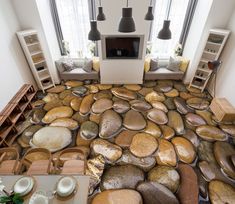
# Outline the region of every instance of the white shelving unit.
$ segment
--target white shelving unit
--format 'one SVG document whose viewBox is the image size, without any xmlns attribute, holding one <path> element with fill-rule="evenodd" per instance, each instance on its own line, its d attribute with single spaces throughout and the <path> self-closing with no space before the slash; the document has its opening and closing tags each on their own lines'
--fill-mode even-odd
<svg viewBox="0 0 235 204">
<path fill-rule="evenodd" d="M 208 68 L 208 62 L 211 61 L 218 60 L 227 40 L 230 33 L 230 31 L 229 30 L 219 29 L 212 29 L 209 31 L 209 35 L 206 43 L 199 63 L 197 67 L 197 69 L 188 87 L 192 87 L 200 89 L 202 93 L 203 92 L 207 85 L 209 81 L 213 71 Z"/>
<path fill-rule="evenodd" d="M 44 53 L 42 49 L 41 44 L 39 40 L 37 31 L 35 30 L 26 30 L 24 31 L 17 32 L 17 35 L 27 60 L 38 86 L 44 93 L 46 89 L 53 87 L 54 86 L 55 86 L 53 79 L 51 76 L 46 60 Z"/>
</svg>

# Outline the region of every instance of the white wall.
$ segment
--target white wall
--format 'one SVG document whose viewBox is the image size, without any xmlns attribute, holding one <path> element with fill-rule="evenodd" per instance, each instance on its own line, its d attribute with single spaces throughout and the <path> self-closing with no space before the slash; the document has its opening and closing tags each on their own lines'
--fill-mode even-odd
<svg viewBox="0 0 235 204">
<path fill-rule="evenodd" d="M 203 0 L 199 0 L 195 15 L 192 23 L 184 51 L 183 56 L 189 58 L 191 62 L 188 69 L 185 80 L 186 83 L 189 83 L 191 79 L 194 74 L 200 59 L 206 41 L 208 37 L 209 31 L 212 28 L 226 28 L 228 22 L 233 12 L 235 4 L 235 0 L 209 0 L 207 1 Z"/>
<path fill-rule="evenodd" d="M 235 10 L 234 10 L 227 27 L 230 31 L 231 29 L 231 34 L 229 38 L 226 46 L 222 54 L 221 59 L 223 63 L 217 75 L 216 93 L 216 97 L 223 97 L 227 98 L 235 107 L 235 96 L 234 92 L 235 84 Z"/>
<path fill-rule="evenodd" d="M 38 32 L 39 37 L 48 65 L 49 70 L 52 75 L 55 82 L 58 83 L 60 82 L 54 61 L 58 59 L 59 57 L 57 53 L 60 51 L 54 51 L 59 48 L 55 46 L 56 35 L 53 36 L 54 33 L 55 35 L 54 26 L 52 26 L 52 22 L 50 10 L 49 5 L 49 1 L 42 0 L 36 1 L 38 0 L 12 0 L 16 13 L 17 16 L 19 20 L 20 24 L 22 30 L 27 29 L 36 29 Z M 39 11 L 40 8 L 40 13 Z"/>
<path fill-rule="evenodd" d="M 146 43 L 148 39 L 150 27 L 150 22 L 143 19 L 147 11 L 149 5 L 149 1 L 135 0 L 131 0 L 133 1 L 129 1 L 129 7 L 133 7 L 133 16 L 135 21 L 136 27 L 136 32 L 129 33 L 129 35 L 137 34 L 138 35 L 144 35 L 145 37 L 143 49 L 143 60 L 102 60 L 102 54 L 100 58 L 101 64 L 101 72 L 100 70 L 101 78 L 101 83 L 142 83 L 143 79 L 144 65 L 144 59 L 146 47 Z M 118 27 L 120 19 L 122 15 L 122 8 L 126 6 L 126 1 L 117 1 L 103 0 L 102 3 L 106 17 L 107 20 L 102 22 L 98 22 L 98 28 L 102 35 L 109 35 L 116 34 L 121 35 L 123 34 L 118 32 Z M 99 41 L 99 53 L 101 53 L 101 44 Z M 123 35 L 128 35 L 127 33 Z"/>
<path fill-rule="evenodd" d="M 1 47 L 0 52 L 0 63 L 1 61 L 0 70 L 1 71 L 0 78 L 0 111 L 3 109 L 10 99 L 11 99 L 24 83 L 29 83 L 35 85 L 35 83 L 29 68 L 22 51 L 15 33 L 20 30 L 20 26 L 16 16 L 10 0 L 0 0 L 0 25 L 1 29 L 0 36 L 0 43 Z"/>
</svg>

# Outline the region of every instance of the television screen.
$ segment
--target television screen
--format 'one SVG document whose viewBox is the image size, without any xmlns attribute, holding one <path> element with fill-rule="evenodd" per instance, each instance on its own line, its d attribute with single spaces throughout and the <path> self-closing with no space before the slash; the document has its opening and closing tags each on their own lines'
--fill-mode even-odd
<svg viewBox="0 0 235 204">
<path fill-rule="evenodd" d="M 109 59 L 137 59 L 139 56 L 140 37 L 108 37 L 105 39 L 106 47 L 106 58 Z"/>
</svg>

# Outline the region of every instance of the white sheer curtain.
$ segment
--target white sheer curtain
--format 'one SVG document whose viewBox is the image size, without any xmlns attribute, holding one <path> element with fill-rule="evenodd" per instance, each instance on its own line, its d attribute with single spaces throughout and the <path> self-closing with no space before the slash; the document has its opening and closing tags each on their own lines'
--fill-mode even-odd
<svg viewBox="0 0 235 204">
<path fill-rule="evenodd" d="M 152 54 L 155 56 L 164 57 L 168 57 L 173 54 L 175 48 L 179 40 L 181 33 L 187 8 L 189 0 L 172 0 L 172 2 L 170 10 L 169 20 L 171 20 L 170 29 L 172 33 L 172 39 L 168 40 L 161 40 L 157 38 L 158 32 L 159 32 L 161 28 L 162 30 L 163 22 L 166 18 L 167 14 L 167 10 L 168 4 L 170 0 L 156 0 L 155 8 L 154 13 L 154 20 L 152 24 L 151 33 L 152 50 Z"/>
<path fill-rule="evenodd" d="M 64 39 L 66 41 L 69 43 L 70 53 L 72 57 L 78 57 L 78 52 L 82 52 L 84 56 L 89 56 L 90 54 L 88 46 L 90 41 L 88 39 L 88 33 L 90 28 L 89 9 L 88 1 L 86 0 L 56 0 L 56 3 L 58 11 L 59 18 Z"/>
</svg>

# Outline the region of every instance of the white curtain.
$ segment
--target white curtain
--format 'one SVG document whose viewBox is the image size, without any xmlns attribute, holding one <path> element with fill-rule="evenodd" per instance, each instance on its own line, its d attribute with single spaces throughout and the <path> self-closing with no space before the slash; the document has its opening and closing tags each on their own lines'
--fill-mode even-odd
<svg viewBox="0 0 235 204">
<path fill-rule="evenodd" d="M 68 42 L 69 44 L 70 51 L 71 57 L 78 57 L 78 52 L 82 52 L 84 56 L 90 56 L 90 52 L 88 46 L 90 41 L 88 39 L 88 33 L 90 29 L 89 8 L 88 1 L 86 0 L 56 0 L 56 1 L 61 28 L 63 34 L 64 40 Z"/>
<path fill-rule="evenodd" d="M 169 20 L 171 21 L 170 28 L 170 29 L 172 33 L 172 39 L 168 40 L 161 40 L 157 38 L 158 33 L 162 28 L 164 20 L 166 20 L 168 4 L 170 0 L 157 0 L 155 5 L 154 16 L 154 20 L 152 24 L 151 34 L 152 50 L 152 54 L 155 56 L 164 57 L 168 57 L 174 53 L 174 50 L 179 40 L 181 34 L 185 16 L 189 0 L 172 0 L 172 2 L 170 10 Z"/>
</svg>

